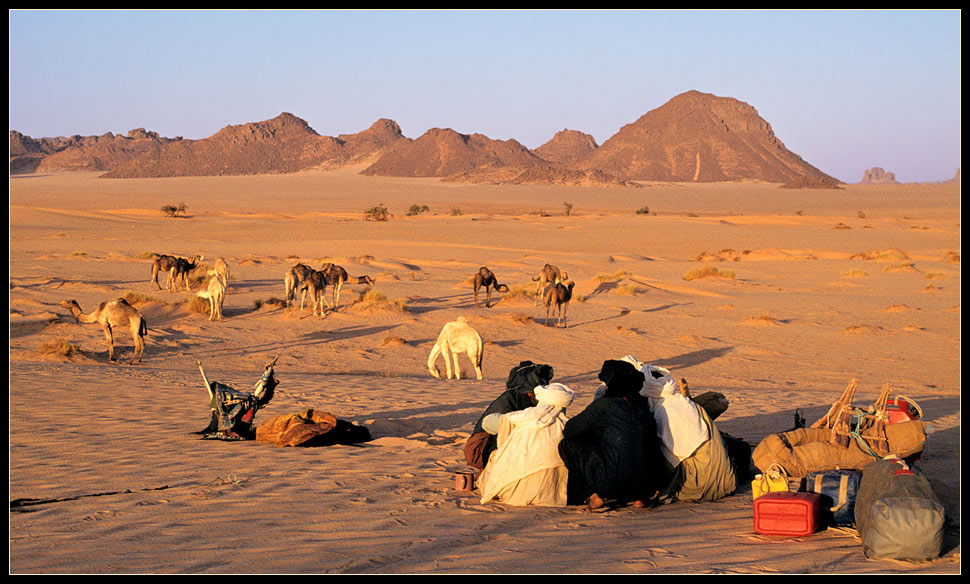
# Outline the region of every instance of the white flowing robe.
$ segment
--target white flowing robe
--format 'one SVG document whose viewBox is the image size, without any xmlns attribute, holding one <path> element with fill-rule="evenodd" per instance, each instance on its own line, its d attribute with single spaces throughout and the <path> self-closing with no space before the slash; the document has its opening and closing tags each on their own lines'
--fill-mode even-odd
<svg viewBox="0 0 970 584">
<path fill-rule="evenodd" d="M 491 454 L 488 463 L 478 479 L 482 504 L 494 499 L 504 503 L 521 506 L 525 505 L 559 507 L 566 506 L 568 470 L 558 454 L 558 446 L 563 436 L 563 428 L 568 418 L 561 410 L 550 419 L 541 415 L 549 411 L 542 405 L 520 411 L 501 415 L 497 450 Z"/>
</svg>

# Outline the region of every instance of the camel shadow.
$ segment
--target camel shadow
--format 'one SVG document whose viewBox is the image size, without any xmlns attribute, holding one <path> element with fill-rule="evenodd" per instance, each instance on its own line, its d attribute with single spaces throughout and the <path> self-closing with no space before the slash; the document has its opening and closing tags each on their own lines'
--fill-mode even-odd
<svg viewBox="0 0 970 584">
<path fill-rule="evenodd" d="M 721 357 L 733 350 L 733 347 L 721 347 L 723 348 L 703 349 L 665 359 L 653 360 L 652 364 L 671 369 L 675 369 L 692 367 Z"/>
</svg>

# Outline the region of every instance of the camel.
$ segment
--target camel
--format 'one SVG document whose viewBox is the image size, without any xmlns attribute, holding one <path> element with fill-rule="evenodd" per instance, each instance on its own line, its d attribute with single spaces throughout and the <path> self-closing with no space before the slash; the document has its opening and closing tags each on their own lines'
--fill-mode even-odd
<svg viewBox="0 0 970 584">
<path fill-rule="evenodd" d="M 61 301 L 59 305 L 68 309 L 73 315 L 78 323 L 97 323 L 102 326 L 109 349 L 108 355 L 109 361 L 115 361 L 112 327 L 129 326 L 134 342 L 134 353 L 130 363 L 140 362 L 144 352 L 145 346 L 144 337 L 147 333 L 147 323 L 143 316 L 123 298 L 110 301 L 102 302 L 96 310 L 88 314 L 84 314 L 77 302 L 73 299 Z"/>
<path fill-rule="evenodd" d="M 158 272 L 163 271 L 168 273 L 166 288 L 170 291 L 174 291 L 177 286 L 177 280 L 180 276 L 185 283 L 187 291 L 188 290 L 187 275 L 204 258 L 200 255 L 195 256 L 192 260 L 186 260 L 180 257 L 162 254 L 154 260 L 152 267 L 152 274 L 150 282 L 155 284 L 158 289 L 162 289 L 157 280 Z"/>
<path fill-rule="evenodd" d="M 486 296 L 485 307 L 490 308 L 490 297 L 492 288 L 501 293 L 508 293 L 509 289 L 507 285 L 499 284 L 493 272 L 486 267 L 481 267 L 474 277 L 474 288 L 475 306 L 479 308 L 479 289 L 484 286 Z"/>
<path fill-rule="evenodd" d="M 446 323 L 442 329 L 428 359 L 428 367 L 433 377 L 440 379 L 440 374 L 436 365 L 436 361 L 439 355 L 443 357 L 446 365 L 446 379 L 452 379 L 452 358 L 454 362 L 454 379 L 461 379 L 461 373 L 458 356 L 462 353 L 466 353 L 475 369 L 478 381 L 482 379 L 483 341 L 478 332 L 468 325 L 465 317 L 461 316 L 454 321 Z"/>
<path fill-rule="evenodd" d="M 301 301 L 300 317 L 301 319 L 308 291 L 313 299 L 313 315 L 318 314 L 318 307 L 320 316 L 324 316 L 324 310 L 325 290 L 327 283 L 326 275 L 321 271 L 310 269 L 302 283 L 299 286 L 302 294 Z"/>
<path fill-rule="evenodd" d="M 566 328 L 566 310 L 571 299 L 573 288 L 576 282 L 570 281 L 565 285 L 562 283 L 557 283 L 546 292 L 545 300 L 546 312 L 546 319 L 544 324 L 548 324 L 550 310 L 558 311 L 558 315 L 556 321 L 556 327 L 562 320 L 563 328 Z M 555 308 L 553 310 L 553 304 L 555 304 Z"/>
<path fill-rule="evenodd" d="M 545 292 L 549 286 L 562 282 L 568 279 L 566 272 L 562 271 L 556 266 L 547 263 L 532 280 L 537 282 L 537 286 L 533 304 L 537 307 L 539 298 L 544 296 Z"/>
<path fill-rule="evenodd" d="M 367 275 L 357 276 L 357 284 L 360 285 L 375 286 L 375 280 L 371 277 Z"/>
<path fill-rule="evenodd" d="M 185 286 L 187 292 L 191 291 L 189 283 L 189 275 L 198 265 L 202 259 L 200 255 L 188 260 L 182 258 L 178 258 L 175 267 L 170 273 L 170 279 L 173 286 L 172 291 L 177 291 L 178 283 L 180 279 Z"/>
<path fill-rule="evenodd" d="M 328 303 L 330 308 L 335 308 L 339 303 L 340 292 L 343 284 L 348 280 L 348 272 L 342 267 L 328 262 L 323 265 L 320 270 L 324 275 L 326 279 L 326 283 L 332 287 L 332 302 Z"/>
<path fill-rule="evenodd" d="M 159 255 L 154 261 L 152 267 L 152 273 L 150 283 L 154 283 L 156 287 L 160 290 L 162 289 L 157 280 L 159 272 L 163 271 L 168 273 L 168 279 L 167 288 L 170 288 L 170 284 L 172 276 L 172 270 L 176 265 L 178 261 L 177 257 L 169 255 Z"/>
<path fill-rule="evenodd" d="M 209 274 L 215 273 L 220 276 L 227 290 L 230 277 L 230 270 L 228 265 L 223 258 L 219 257 L 214 261 L 214 267 L 210 270 Z"/>
<path fill-rule="evenodd" d="M 218 269 L 214 269 L 207 272 L 211 276 L 206 290 L 201 290 L 197 292 L 197 296 L 208 299 L 210 306 L 210 313 L 209 320 L 222 320 L 223 314 L 223 306 L 227 287 L 225 282 L 220 274 Z"/>
<path fill-rule="evenodd" d="M 285 299 L 287 307 L 295 298 L 295 294 L 299 288 L 301 288 L 307 277 L 314 270 L 305 264 L 299 263 L 291 267 L 284 275 Z"/>
</svg>

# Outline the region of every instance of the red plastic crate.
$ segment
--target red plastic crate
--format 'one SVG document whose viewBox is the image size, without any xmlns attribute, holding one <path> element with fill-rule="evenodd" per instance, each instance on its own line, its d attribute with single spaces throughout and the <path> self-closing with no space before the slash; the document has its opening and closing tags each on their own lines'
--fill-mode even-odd
<svg viewBox="0 0 970 584">
<path fill-rule="evenodd" d="M 806 492 L 772 492 L 761 496 L 754 501 L 754 528 L 756 533 L 767 535 L 776 535 L 797 537 L 812 534 L 820 528 L 821 506 L 821 497 L 818 493 Z"/>
</svg>

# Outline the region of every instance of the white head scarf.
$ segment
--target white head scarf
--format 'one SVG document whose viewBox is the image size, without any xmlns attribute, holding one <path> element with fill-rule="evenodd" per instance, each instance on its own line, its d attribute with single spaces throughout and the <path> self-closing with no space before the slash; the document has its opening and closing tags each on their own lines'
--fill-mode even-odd
<svg viewBox="0 0 970 584">
<path fill-rule="evenodd" d="M 629 354 L 622 359 L 632 364 L 644 374 L 645 380 L 639 395 L 647 397 L 657 424 L 657 433 L 663 445 L 662 451 L 673 466 L 693 454 L 699 446 L 708 440 L 710 432 L 700 413 L 698 406 L 678 390 L 676 381 L 669 370 L 658 366 L 645 364 Z"/>
<path fill-rule="evenodd" d="M 536 406 L 519 411 L 505 414 L 513 424 L 533 423 L 538 427 L 544 427 L 554 422 L 559 416 L 572 402 L 574 398 L 574 392 L 564 384 L 558 383 L 551 383 L 547 385 L 539 385 L 534 388 L 534 394 L 538 403 Z"/>
</svg>

